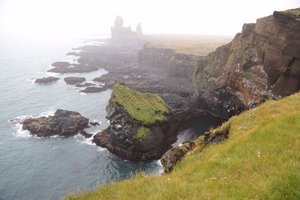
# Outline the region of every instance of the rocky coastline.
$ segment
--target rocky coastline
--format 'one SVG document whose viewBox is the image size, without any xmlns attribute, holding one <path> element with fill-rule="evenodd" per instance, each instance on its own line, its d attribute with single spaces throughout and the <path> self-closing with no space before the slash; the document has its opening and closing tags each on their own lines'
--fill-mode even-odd
<svg viewBox="0 0 300 200">
<path fill-rule="evenodd" d="M 218 48 L 207 56 L 201 56 L 179 53 L 174 49 L 148 47 L 145 43 L 143 47 L 140 42 L 129 45 L 120 41 L 99 46 L 91 45 L 81 47 L 79 53 L 74 52 L 70 53 L 79 56 L 78 65 L 64 62 L 57 62 L 52 64 L 54 68 L 49 71 L 58 73 L 87 72 L 93 71 L 103 68 L 109 72 L 101 77 L 95 77 L 93 81 L 104 85 L 100 87 L 89 85 L 84 80 L 74 83 L 81 88 L 81 92 L 99 92 L 109 89 L 113 89 L 112 96 L 107 107 L 107 117 L 110 121 L 110 126 L 94 136 L 93 141 L 98 145 L 106 148 L 113 153 L 123 158 L 134 161 L 148 161 L 158 159 L 169 149 L 176 140 L 179 132 L 191 126 L 193 122 L 202 117 L 212 117 L 219 120 L 215 126 L 232 116 L 254 107 L 271 98 L 278 98 L 295 93 L 300 90 L 300 57 L 299 52 L 300 36 L 300 28 L 299 16 L 287 11 L 285 12 L 275 12 L 270 16 L 258 19 L 256 24 L 245 24 L 241 33 L 238 33 L 230 43 Z M 116 101 L 116 93 L 121 89 L 125 95 L 129 91 L 140 98 L 133 97 L 138 104 L 149 100 L 143 96 L 150 93 L 158 98 L 155 102 L 161 102 L 167 107 L 167 112 L 163 112 L 163 120 L 155 120 L 161 113 L 155 106 L 150 108 L 158 111 L 150 118 L 151 124 L 139 119 L 128 110 L 123 101 Z M 144 114 L 141 110 L 148 107 L 144 105 L 143 107 L 136 107 L 134 113 Z M 132 96 L 127 96 L 128 100 L 132 101 Z M 152 101 L 149 105 L 155 105 Z"/>
</svg>

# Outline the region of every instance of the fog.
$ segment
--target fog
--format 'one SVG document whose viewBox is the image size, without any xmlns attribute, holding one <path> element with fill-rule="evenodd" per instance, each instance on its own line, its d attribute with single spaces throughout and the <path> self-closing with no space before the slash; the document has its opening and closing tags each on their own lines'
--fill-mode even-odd
<svg viewBox="0 0 300 200">
<path fill-rule="evenodd" d="M 146 34 L 160 33 L 169 34 L 203 34 L 226 35 L 233 35 L 241 30 L 242 23 L 254 22 L 257 18 L 269 15 L 275 10 L 283 10 L 300 6 L 300 0 L 252 0 L 247 1 L 229 0 L 225 1 L 217 0 L 202 1 L 196 0 L 153 0 L 149 1 L 137 0 L 107 0 L 105 1 L 99 0 L 15 0 L 0 0 L 0 32 L 18 35 L 35 37 L 40 36 L 79 36 L 89 34 L 108 33 L 116 15 L 120 15 L 124 18 L 125 24 L 135 26 L 138 22 L 142 23 L 143 29 Z"/>
</svg>

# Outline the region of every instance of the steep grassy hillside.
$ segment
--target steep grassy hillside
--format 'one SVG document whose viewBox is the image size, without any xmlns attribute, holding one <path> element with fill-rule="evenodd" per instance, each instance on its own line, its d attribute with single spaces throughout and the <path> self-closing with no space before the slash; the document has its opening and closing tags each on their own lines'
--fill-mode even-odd
<svg viewBox="0 0 300 200">
<path fill-rule="evenodd" d="M 229 138 L 220 144 L 213 144 L 201 151 L 201 145 L 197 146 L 195 150 L 191 152 L 177 165 L 172 173 L 156 177 L 150 177 L 140 174 L 133 178 L 121 182 L 108 185 L 90 192 L 68 196 L 67 199 L 179 199 L 295 199 L 300 199 L 300 93 L 278 101 L 270 101 L 252 110 L 245 112 L 238 116 L 232 117 L 224 126 L 229 127 Z M 198 140 L 196 143 L 201 144 Z"/>
</svg>

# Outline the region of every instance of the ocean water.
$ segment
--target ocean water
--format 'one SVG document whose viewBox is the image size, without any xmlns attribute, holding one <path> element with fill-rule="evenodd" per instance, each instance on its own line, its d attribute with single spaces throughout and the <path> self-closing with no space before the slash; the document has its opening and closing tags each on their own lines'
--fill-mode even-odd
<svg viewBox="0 0 300 200">
<path fill-rule="evenodd" d="M 29 116 L 42 116 L 53 114 L 57 108 L 62 108 L 77 111 L 91 120 L 100 122 L 100 125 L 87 131 L 95 133 L 108 127 L 108 122 L 105 118 L 105 108 L 111 93 L 110 90 L 94 94 L 80 94 L 78 89 L 66 85 L 62 79 L 51 85 L 40 85 L 34 84 L 34 79 L 46 76 L 53 75 L 62 78 L 66 76 L 85 76 L 88 81 L 107 72 L 103 70 L 84 74 L 71 74 L 65 75 L 51 74 L 46 72 L 54 61 L 71 61 L 76 62 L 76 57 L 65 56 L 72 48 L 82 46 L 87 38 L 74 39 L 68 38 L 50 40 L 46 39 L 32 39 L 0 35 L 0 165 L 0 200 L 33 200 L 37 199 L 50 200 L 58 199 L 68 193 L 89 190 L 104 184 L 130 177 L 140 170 L 152 174 L 158 174 L 163 169 L 157 160 L 150 163 L 134 163 L 120 159 L 103 148 L 93 145 L 90 140 L 77 136 L 66 138 L 59 137 L 39 138 L 31 136 L 21 129 L 20 121 Z"/>
</svg>

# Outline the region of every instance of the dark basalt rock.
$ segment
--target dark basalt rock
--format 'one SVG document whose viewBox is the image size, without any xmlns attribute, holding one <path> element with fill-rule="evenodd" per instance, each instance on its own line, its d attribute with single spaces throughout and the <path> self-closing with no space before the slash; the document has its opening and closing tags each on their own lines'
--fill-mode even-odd
<svg viewBox="0 0 300 200">
<path fill-rule="evenodd" d="M 86 87 L 93 86 L 96 84 L 90 83 L 81 83 L 79 84 L 74 85 L 77 87 Z"/>
<path fill-rule="evenodd" d="M 175 147 L 174 147 L 168 151 L 162 156 L 161 160 L 164 170 L 165 173 L 170 173 L 173 169 L 173 167 L 181 161 L 185 155 L 191 151 L 195 148 L 197 143 L 197 152 L 201 151 L 209 145 L 214 143 L 218 144 L 229 138 L 228 137 L 230 128 L 230 124 L 228 123 L 224 123 L 220 128 L 209 131 L 204 132 L 199 138 L 194 141 L 187 141 L 182 144 L 182 145 Z"/>
<path fill-rule="evenodd" d="M 65 80 L 64 81 L 68 84 L 73 85 L 84 82 L 85 81 L 87 80 L 83 77 L 67 77 L 63 79 Z"/>
<path fill-rule="evenodd" d="M 108 89 L 108 88 L 104 86 L 102 87 L 87 87 L 84 89 L 79 92 L 86 93 L 97 93 L 102 92 Z"/>
<path fill-rule="evenodd" d="M 80 132 L 81 136 L 82 135 L 86 138 L 90 138 L 94 135 L 86 132 L 87 131 L 81 130 Z"/>
<path fill-rule="evenodd" d="M 98 122 L 90 122 L 90 125 L 95 126 L 99 126 L 101 124 Z"/>
<path fill-rule="evenodd" d="M 37 79 L 36 78 L 35 83 L 42 84 L 46 84 L 55 82 L 59 80 L 59 78 L 55 77 L 53 77 L 49 76 L 51 77 L 46 77 Z"/>
<path fill-rule="evenodd" d="M 193 122 L 193 120 L 199 117 L 205 117 L 205 115 L 200 116 L 198 112 L 190 112 L 189 109 L 176 113 L 171 112 L 166 115 L 166 118 L 161 121 L 155 121 L 151 123 L 145 123 L 144 121 L 140 121 L 134 118 L 129 114 L 128 109 L 140 112 L 146 112 L 138 107 L 133 109 L 132 108 L 125 108 L 121 101 L 115 100 L 118 98 L 114 88 L 112 96 L 106 109 L 107 111 L 107 118 L 110 122 L 110 126 L 103 131 L 96 134 L 93 139 L 93 142 L 102 147 L 106 148 L 111 152 L 125 159 L 138 162 L 155 160 L 160 158 L 167 150 L 171 148 L 173 143 L 177 141 L 177 135 L 180 131 L 190 127 Z M 139 101 L 144 102 L 149 98 L 146 93 L 143 98 L 138 94 L 139 98 L 131 95 L 126 95 L 126 88 L 125 91 L 120 92 L 122 99 L 126 98 L 126 101 L 131 102 L 131 105 L 139 104 Z M 147 103 L 148 106 L 153 107 L 156 101 Z M 159 111 L 157 111 L 157 115 L 159 115 Z M 137 113 L 139 116 L 141 113 Z"/>
<path fill-rule="evenodd" d="M 166 173 L 168 173 L 172 171 L 174 166 L 184 157 L 187 153 L 195 148 L 195 143 L 192 141 L 189 141 L 185 142 L 181 145 L 177 147 L 175 147 L 171 149 L 164 154 L 161 159 L 161 162 L 163 166 L 165 174 Z"/>
<path fill-rule="evenodd" d="M 80 113 L 74 111 L 70 111 L 59 109 L 55 112 L 54 116 L 34 118 L 26 119 L 26 120 L 22 122 L 24 130 L 28 130 L 30 133 L 39 137 L 47 137 L 55 135 L 64 136 L 70 136 L 74 135 L 78 133 L 88 126 L 89 120 L 86 118 L 80 115 Z"/>
</svg>

